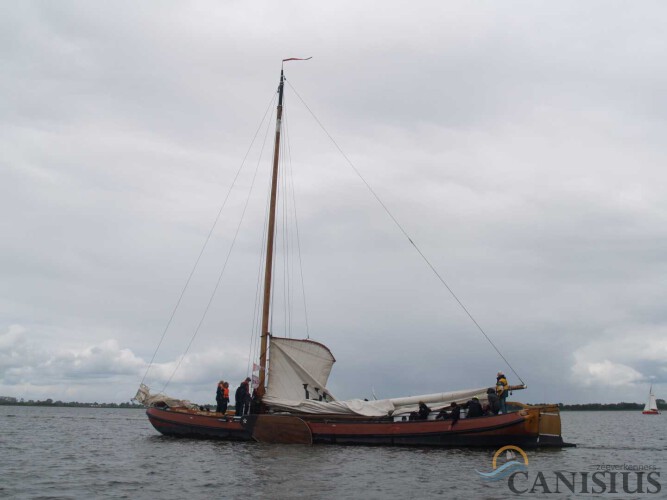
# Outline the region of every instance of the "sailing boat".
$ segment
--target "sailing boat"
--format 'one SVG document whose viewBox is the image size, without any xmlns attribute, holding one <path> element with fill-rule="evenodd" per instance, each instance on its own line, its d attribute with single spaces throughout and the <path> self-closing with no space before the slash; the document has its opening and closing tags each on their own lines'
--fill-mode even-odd
<svg viewBox="0 0 667 500">
<path fill-rule="evenodd" d="M 652 384 L 650 387 L 648 400 L 641 414 L 648 415 L 657 415 L 661 413 L 658 409 L 657 404 L 656 398 L 652 391 Z"/>
<path fill-rule="evenodd" d="M 462 405 L 476 396 L 482 404 L 487 402 L 487 387 L 416 396 L 370 401 L 357 399 L 344 401 L 337 400 L 326 387 L 335 358 L 327 346 L 314 340 L 277 337 L 270 333 L 271 302 L 278 174 L 283 107 L 284 73 L 282 68 L 278 90 L 277 114 L 264 270 L 261 333 L 258 370 L 259 374 L 250 413 L 246 415 L 225 414 L 207 411 L 185 402 L 153 394 L 142 383 L 135 399 L 147 406 L 147 417 L 156 430 L 164 435 L 229 440 L 251 440 L 268 443 L 321 443 L 391 445 L 496 447 L 511 444 L 526 448 L 567 446 L 562 439 L 558 405 L 519 405 L 519 411 L 472 418 L 440 418 L 436 418 L 437 411 Z M 425 418 L 415 419 L 420 403 L 429 404 L 433 412 Z M 517 390 L 526 388 L 524 384 L 506 389 Z"/>
</svg>

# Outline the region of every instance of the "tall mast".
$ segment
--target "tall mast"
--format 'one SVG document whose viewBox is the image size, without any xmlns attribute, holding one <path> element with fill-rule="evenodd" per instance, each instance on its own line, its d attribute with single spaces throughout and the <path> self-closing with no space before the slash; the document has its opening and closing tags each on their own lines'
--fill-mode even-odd
<svg viewBox="0 0 667 500">
<path fill-rule="evenodd" d="M 284 74 L 282 68 L 278 90 L 279 95 L 277 109 L 277 117 L 275 137 L 272 180 L 266 254 L 262 322 L 261 336 L 260 359 L 259 384 L 257 388 L 257 395 L 260 397 L 264 395 L 265 389 L 266 368 L 267 362 L 267 348 L 269 332 L 270 307 L 274 241 L 278 172 L 280 145 L 281 123 L 283 96 Z"/>
</svg>

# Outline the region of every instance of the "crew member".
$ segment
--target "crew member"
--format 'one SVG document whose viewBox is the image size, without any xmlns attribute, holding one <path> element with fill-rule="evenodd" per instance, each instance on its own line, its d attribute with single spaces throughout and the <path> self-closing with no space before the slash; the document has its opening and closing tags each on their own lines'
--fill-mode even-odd
<svg viewBox="0 0 667 500">
<path fill-rule="evenodd" d="M 226 406 L 224 403 L 224 381 L 220 380 L 217 386 L 216 393 L 216 400 L 217 406 L 216 411 L 223 414 L 226 410 Z"/>
<path fill-rule="evenodd" d="M 489 410 L 493 415 L 497 415 L 500 410 L 500 402 L 498 397 L 494 388 L 487 388 L 487 395 Z"/>
<path fill-rule="evenodd" d="M 223 384 L 223 397 L 222 414 L 226 413 L 229 402 L 229 383 L 225 381 Z"/>
<path fill-rule="evenodd" d="M 497 374 L 496 391 L 499 401 L 500 413 L 505 414 L 507 413 L 506 400 L 508 396 L 509 392 L 509 385 L 507 380 L 503 372 L 499 371 Z"/>
<path fill-rule="evenodd" d="M 411 412 L 409 420 L 427 420 L 429 414 L 430 414 L 431 410 L 424 402 L 420 401 L 419 404 L 418 411 L 414 412 Z"/>
<path fill-rule="evenodd" d="M 452 402 L 451 407 L 451 418 L 452 422 L 451 424 L 452 426 L 458 422 L 460 418 L 461 407 L 455 402 Z"/>
<path fill-rule="evenodd" d="M 235 395 L 236 415 L 240 415 L 239 416 L 248 414 L 250 406 L 251 396 L 249 385 L 251 380 L 248 376 L 239 386 L 236 391 Z"/>
<path fill-rule="evenodd" d="M 481 417 L 483 413 L 481 405 L 477 397 L 473 397 L 472 399 L 468 401 L 466 405 L 468 410 L 467 415 L 468 418 Z"/>
<path fill-rule="evenodd" d="M 236 390 L 235 395 L 235 412 L 237 416 L 244 415 L 244 409 L 246 397 L 246 394 L 248 390 L 247 381 L 243 381 Z"/>
</svg>

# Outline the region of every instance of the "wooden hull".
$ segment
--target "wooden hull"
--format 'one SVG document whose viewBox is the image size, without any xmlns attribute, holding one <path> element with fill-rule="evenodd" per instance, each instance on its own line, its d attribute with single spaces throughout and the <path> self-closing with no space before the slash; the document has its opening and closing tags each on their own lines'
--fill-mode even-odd
<svg viewBox="0 0 667 500">
<path fill-rule="evenodd" d="M 156 430 L 165 435 L 179 437 L 245 441 L 252 440 L 252 432 L 239 420 L 234 421 L 231 416 L 226 417 L 219 413 L 211 412 L 205 412 L 176 408 L 172 409 L 148 408 L 146 412 L 150 422 Z"/>
<path fill-rule="evenodd" d="M 437 420 L 396 422 L 390 419 L 374 419 L 355 417 L 301 415 L 252 415 L 239 419 L 224 418 L 221 414 L 181 409 L 165 409 L 151 408 L 146 411 L 151 423 L 162 434 L 181 437 L 233 440 L 252 440 L 270 443 L 291 443 L 308 444 L 313 443 L 359 445 L 460 447 L 478 447 L 495 448 L 510 444 L 526 448 L 567 446 L 560 437 L 560 417 L 551 407 L 529 407 L 510 414 L 459 420 L 454 426 L 450 421 Z"/>
<path fill-rule="evenodd" d="M 509 444 L 532 448 L 537 446 L 537 431 L 533 429 L 525 415 L 512 414 L 466 419 L 461 420 L 454 424 L 449 421 L 419 421 L 397 422 L 325 422 L 309 421 L 314 443 L 421 446 L 464 447 L 496 447 Z"/>
</svg>

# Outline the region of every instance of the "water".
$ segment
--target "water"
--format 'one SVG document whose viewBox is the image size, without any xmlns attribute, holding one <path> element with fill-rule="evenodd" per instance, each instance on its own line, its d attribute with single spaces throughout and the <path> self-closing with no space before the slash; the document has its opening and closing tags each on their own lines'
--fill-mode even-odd
<svg viewBox="0 0 667 500">
<path fill-rule="evenodd" d="M 0 498 L 129 498 L 133 499 L 232 498 L 320 498 L 327 499 L 350 498 L 479 498 L 498 499 L 515 497 L 506 481 L 483 482 L 474 471 L 490 472 L 493 450 L 483 450 L 281 445 L 269 445 L 176 439 L 161 436 L 149 424 L 143 411 L 122 409 L 29 407 L 0 406 Z M 565 440 L 579 444 L 577 448 L 557 450 L 528 451 L 530 478 L 518 485 L 523 489 L 539 470 L 550 478 L 554 470 L 595 472 L 597 465 L 636 464 L 654 465 L 659 468 L 662 490 L 656 494 L 633 495 L 604 493 L 596 498 L 667 498 L 667 492 L 667 415 L 643 416 L 638 412 L 564 412 L 562 418 Z M 522 494 L 526 498 L 565 498 L 575 496 L 567 490 L 561 494 Z"/>
</svg>

